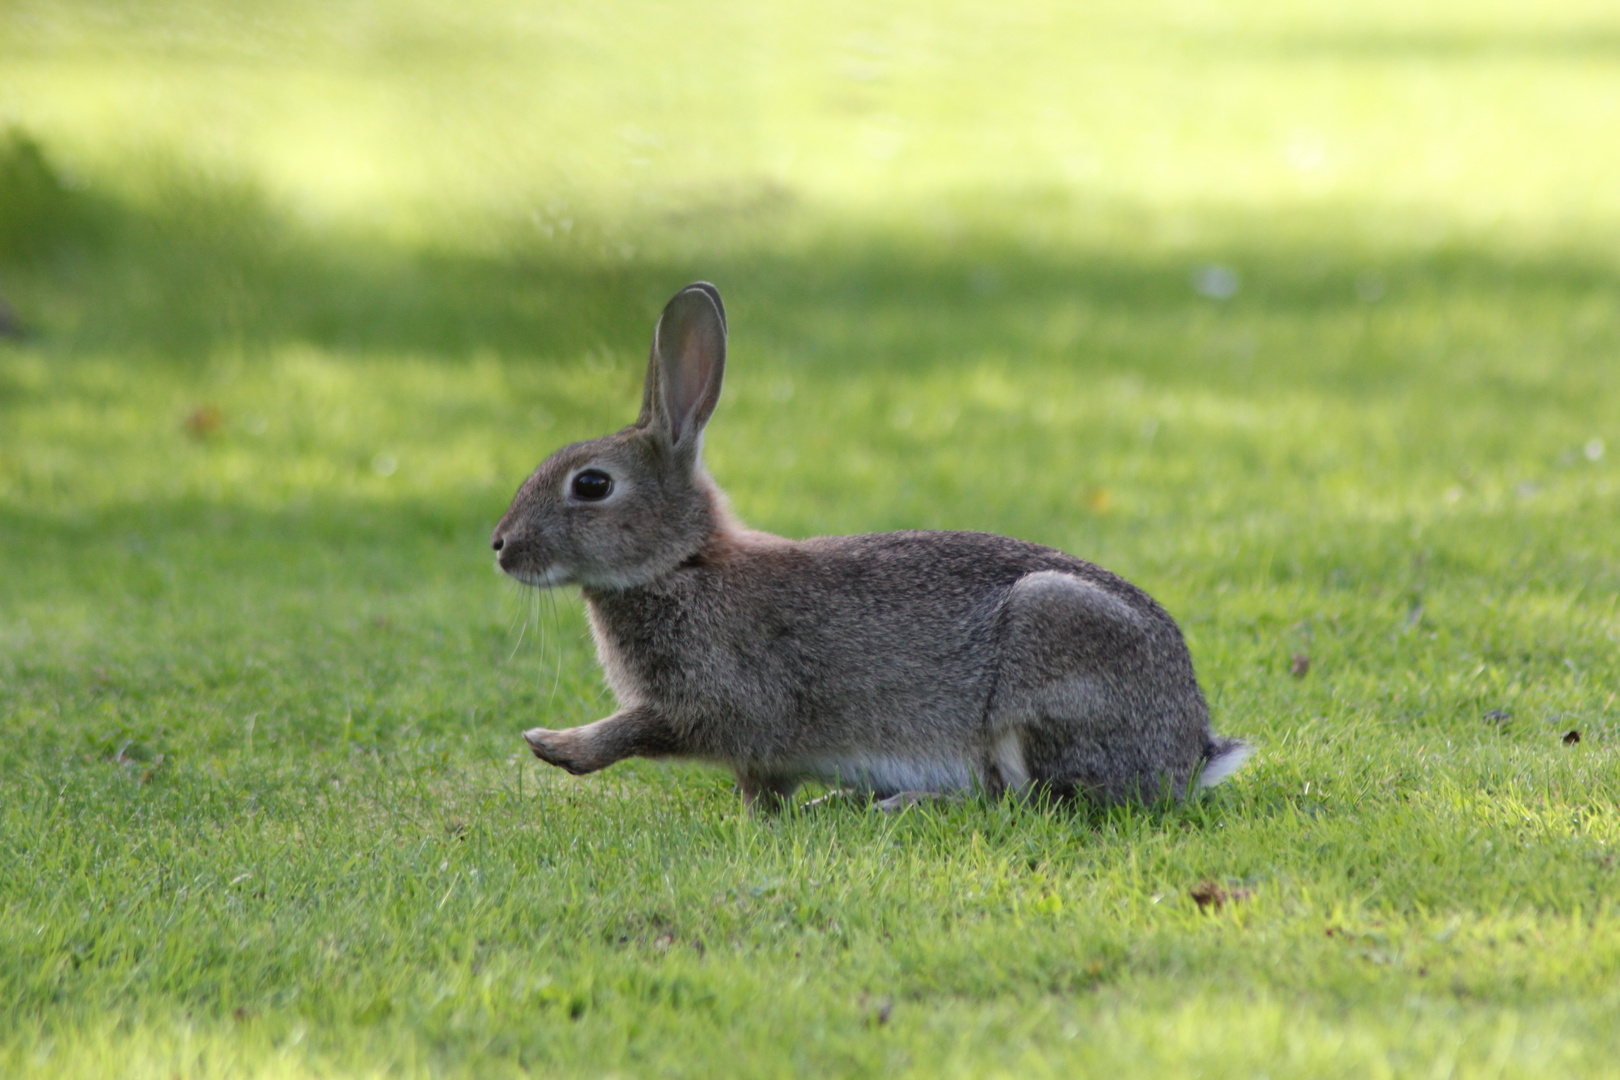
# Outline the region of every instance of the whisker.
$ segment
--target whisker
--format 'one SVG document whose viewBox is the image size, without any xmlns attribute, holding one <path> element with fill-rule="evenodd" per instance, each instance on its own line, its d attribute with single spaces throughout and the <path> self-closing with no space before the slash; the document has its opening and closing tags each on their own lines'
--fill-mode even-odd
<svg viewBox="0 0 1620 1080">
<path fill-rule="evenodd" d="M 560 611 L 555 597 L 549 589 L 547 594 L 552 616 L 552 635 L 556 649 L 553 684 L 547 700 L 547 711 L 548 715 L 553 711 L 559 686 L 564 659 L 562 643 Z"/>
<path fill-rule="evenodd" d="M 544 594 L 545 590 L 534 589 L 531 596 L 531 612 L 540 642 L 539 663 L 536 669 L 536 681 L 535 686 L 537 693 L 543 684 L 543 672 L 548 663 L 549 644 L 541 611 L 549 599 Z"/>
<path fill-rule="evenodd" d="M 525 612 L 524 607 L 520 604 L 516 617 L 522 619 L 522 623 L 519 629 L 518 639 L 509 657 L 508 663 L 514 659 L 523 642 L 530 619 L 529 614 Z M 510 636 L 510 625 L 508 632 Z"/>
<path fill-rule="evenodd" d="M 502 583 L 508 595 L 515 597 L 522 598 L 525 590 L 523 585 L 510 577 L 503 577 Z M 524 618 L 524 607 L 521 603 L 514 608 L 508 626 L 508 636 L 510 637 L 519 619 Z"/>
<path fill-rule="evenodd" d="M 525 618 L 521 627 L 520 627 L 518 639 L 512 651 L 509 655 L 508 661 L 511 662 L 515 657 L 523 642 L 529 620 Z"/>
</svg>

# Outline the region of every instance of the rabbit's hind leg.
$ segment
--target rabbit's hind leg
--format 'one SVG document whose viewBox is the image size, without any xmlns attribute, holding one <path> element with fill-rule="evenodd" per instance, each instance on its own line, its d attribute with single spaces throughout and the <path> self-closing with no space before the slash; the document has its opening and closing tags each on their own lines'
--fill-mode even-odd
<svg viewBox="0 0 1620 1080">
<path fill-rule="evenodd" d="M 1149 618 L 1103 587 L 1068 572 L 1046 571 L 1029 574 L 1014 585 L 1007 600 L 999 679 L 987 719 L 990 742 L 989 764 L 1005 784 L 1015 784 L 1022 766 L 1022 787 L 1043 790 L 1062 798 L 1085 795 L 1108 801 L 1155 798 L 1166 789 L 1179 796 L 1202 751 L 1203 727 L 1181 723 L 1179 704 L 1166 698 Z"/>
<path fill-rule="evenodd" d="M 1032 780 L 1025 752 L 1025 725 L 1008 716 L 1015 722 L 1006 723 L 995 731 L 980 769 L 980 785 L 988 796 L 995 798 L 1009 791 L 1020 796 L 1029 790 Z"/>
</svg>

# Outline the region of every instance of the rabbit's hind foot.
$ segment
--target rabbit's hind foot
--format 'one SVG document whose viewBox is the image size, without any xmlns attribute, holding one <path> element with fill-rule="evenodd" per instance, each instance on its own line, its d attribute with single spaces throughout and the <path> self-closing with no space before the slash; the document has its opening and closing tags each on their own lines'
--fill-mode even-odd
<svg viewBox="0 0 1620 1080">
<path fill-rule="evenodd" d="M 914 806 L 925 804 L 939 804 L 955 801 L 960 798 L 960 793 L 947 793 L 928 791 L 903 791 L 878 800 L 872 804 L 873 809 L 885 813 L 900 813 Z"/>
<path fill-rule="evenodd" d="M 804 803 L 801 810 L 812 811 L 853 805 L 867 807 L 871 810 L 886 813 L 897 813 L 914 806 L 926 803 L 934 804 L 959 800 L 962 792 L 940 792 L 921 790 L 906 790 L 878 799 L 870 789 L 852 788 L 841 788 Z"/>
<path fill-rule="evenodd" d="M 841 788 L 829 792 L 803 804 L 802 809 L 808 811 L 830 808 L 858 802 L 869 803 L 873 800 L 870 792 L 851 788 Z"/>
</svg>

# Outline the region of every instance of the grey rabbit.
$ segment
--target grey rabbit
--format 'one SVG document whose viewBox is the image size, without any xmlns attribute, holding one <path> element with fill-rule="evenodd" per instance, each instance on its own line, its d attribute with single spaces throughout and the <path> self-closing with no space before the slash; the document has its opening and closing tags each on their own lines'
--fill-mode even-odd
<svg viewBox="0 0 1620 1080">
<path fill-rule="evenodd" d="M 632 756 L 692 758 L 730 766 L 748 806 L 773 809 L 808 778 L 845 786 L 890 808 L 924 797 L 968 790 L 1034 792 L 1112 802 L 1186 796 L 1189 785 L 1212 786 L 1241 765 L 1251 748 L 1214 734 L 1187 647 L 1174 620 L 1141 589 L 1087 561 L 1031 543 L 977 532 L 921 531 L 792 540 L 744 527 L 701 462 L 702 436 L 721 392 L 728 324 L 717 288 L 700 281 L 681 290 L 664 309 L 656 326 L 639 419 L 618 433 L 562 447 L 522 484 L 491 538 L 500 569 L 528 586 L 582 588 L 601 666 L 622 708 L 604 720 L 564 730 L 534 728 L 523 735 L 537 757 L 578 775 Z"/>
</svg>

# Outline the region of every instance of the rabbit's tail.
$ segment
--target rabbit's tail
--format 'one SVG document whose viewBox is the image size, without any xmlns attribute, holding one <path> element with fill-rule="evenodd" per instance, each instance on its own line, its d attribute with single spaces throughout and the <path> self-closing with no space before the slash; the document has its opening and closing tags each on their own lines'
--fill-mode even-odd
<svg viewBox="0 0 1620 1080">
<path fill-rule="evenodd" d="M 1253 747 L 1235 739 L 1215 737 L 1211 739 L 1204 751 L 1204 764 L 1199 774 L 1198 788 L 1209 788 L 1221 782 L 1243 765 L 1253 752 Z"/>
</svg>

